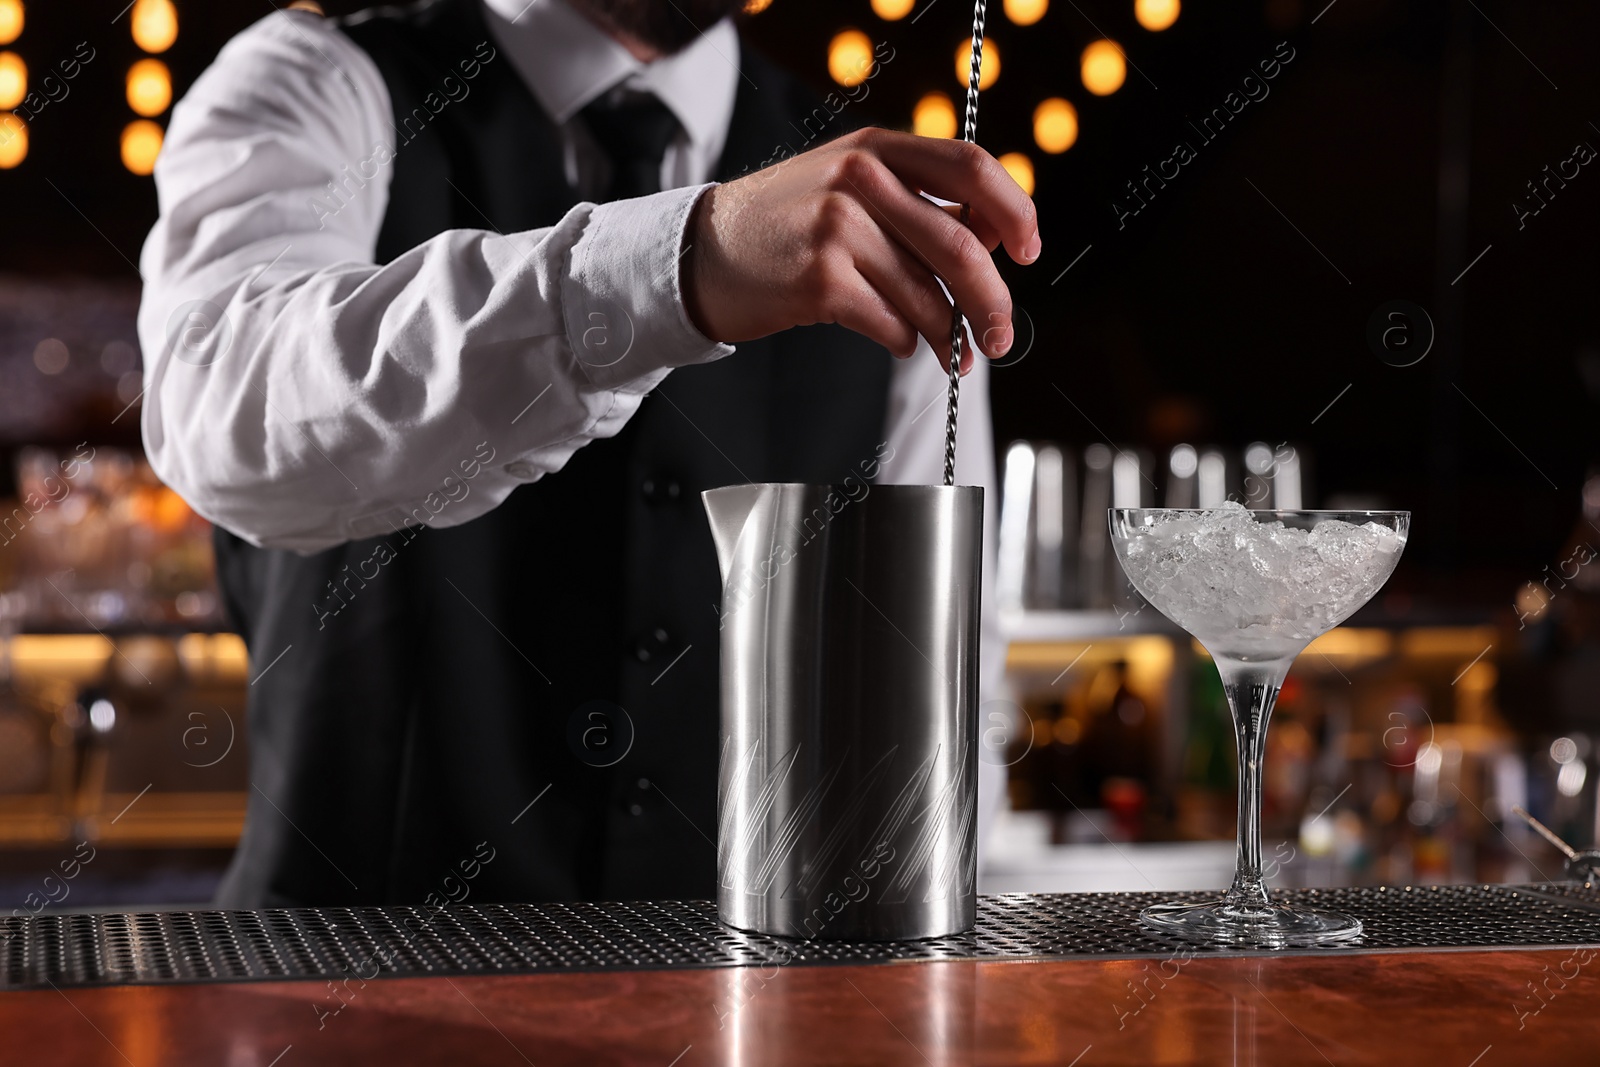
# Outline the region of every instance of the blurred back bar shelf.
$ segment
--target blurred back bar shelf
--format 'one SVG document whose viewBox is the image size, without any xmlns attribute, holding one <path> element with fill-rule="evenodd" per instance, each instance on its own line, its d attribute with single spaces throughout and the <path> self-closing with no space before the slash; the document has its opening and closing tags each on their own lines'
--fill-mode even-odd
<svg viewBox="0 0 1600 1067">
<path fill-rule="evenodd" d="M 232 849 L 241 833 L 248 785 L 245 710 L 248 664 L 243 640 L 225 631 L 214 583 L 209 525 L 157 478 L 136 450 L 82 444 L 68 448 L 24 447 L 17 452 L 12 493 L 0 503 L 0 847 L 22 855 L 33 849 L 52 853 L 79 841 L 89 847 L 139 851 Z"/>
<path fill-rule="evenodd" d="M 1009 765 L 1009 807 L 986 849 L 986 890 L 1215 888 L 1228 878 L 1234 830 L 1233 728 L 1215 673 L 1203 649 L 1130 590 L 1110 550 L 1104 511 L 1111 506 L 1210 506 L 1230 496 L 1253 506 L 1291 508 L 1310 503 L 1312 463 L 1291 445 L 1237 449 L 1176 447 L 1157 465 L 1147 451 L 1109 446 L 1013 445 L 1006 457 L 995 595 L 1007 647 L 1007 693 L 981 709 L 985 760 Z M 155 478 L 137 451 L 81 447 L 19 451 L 12 497 L 0 504 L 0 849 L 16 858 L 87 841 L 130 857 L 176 850 L 222 854 L 238 840 L 249 786 L 245 710 L 249 670 L 243 641 L 224 629 L 213 581 L 209 526 Z M 1600 618 L 1586 569 L 1574 583 L 1508 588 L 1505 607 L 1438 605 L 1388 593 L 1299 657 L 1275 711 L 1266 768 L 1268 863 L 1278 884 L 1536 879 L 1561 875 L 1559 857 L 1509 812 L 1520 803 L 1581 848 L 1596 840 L 1595 659 L 1561 649 L 1594 649 Z M 1328 505 L 1381 507 L 1388 501 L 1345 497 Z"/>
<path fill-rule="evenodd" d="M 1498 709 L 1496 651 L 1502 637 L 1494 625 L 1415 626 L 1403 624 L 1338 627 L 1317 640 L 1300 656 L 1278 700 L 1268 738 L 1265 827 L 1285 885 L 1489 881 L 1559 877 L 1562 860 L 1510 814 L 1512 805 L 1531 807 L 1583 848 L 1596 838 L 1591 740 L 1583 734 L 1531 738 L 1510 728 Z M 1215 668 L 1205 650 L 1175 626 L 1146 622 L 1120 630 L 1101 613 L 1054 612 L 1043 618 L 1012 616 L 1006 620 L 1008 698 L 984 707 L 986 758 L 1009 765 L 1009 811 L 995 837 L 985 868 L 986 891 L 1078 889 L 1087 870 L 1118 867 L 1092 888 L 1215 888 L 1231 876 L 1236 764 L 1231 719 Z M 1215 875 L 1214 884 L 1168 884 L 1174 871 L 1194 875 L 1203 869 Z M 1213 849 L 1168 846 L 1209 840 Z"/>
<path fill-rule="evenodd" d="M 160 482 L 142 455 L 129 450 L 85 443 L 69 449 L 22 448 L 15 463 L 15 496 L 0 509 L 0 632 L 182 633 L 222 629 L 224 624 L 215 587 L 210 524 L 193 512 L 176 492 Z"/>
<path fill-rule="evenodd" d="M 1230 499 L 1256 509 L 1295 510 L 1312 505 L 1310 459 L 1292 445 L 1252 445 L 1240 451 L 1178 445 L 1158 464 L 1143 450 L 1092 444 L 1081 453 L 1059 444 L 1016 442 L 1006 452 L 997 581 L 1008 694 L 982 708 L 984 759 L 1009 767 L 1009 804 L 985 850 L 984 891 L 1221 888 L 1232 874 L 1237 759 L 1230 712 L 1208 653 L 1128 586 L 1111 551 L 1105 516 L 1108 507 L 1215 507 Z M 1508 589 L 1504 606 L 1420 604 L 1403 590 L 1386 595 L 1310 645 L 1297 660 L 1274 710 L 1265 765 L 1267 866 L 1275 885 L 1537 880 L 1562 877 L 1562 857 L 1510 811 L 1525 806 L 1581 849 L 1596 841 L 1599 715 L 1593 714 L 1592 685 L 1529 687 L 1539 675 L 1558 616 L 1600 630 L 1600 597 L 1574 588 L 1554 595 Z M 1380 509 L 1390 502 L 1346 494 L 1326 501 L 1331 508 Z"/>
<path fill-rule="evenodd" d="M 103 846 L 131 848 L 232 848 L 242 829 L 248 785 L 245 702 L 248 668 L 243 641 L 233 634 L 125 635 L 24 633 L 0 639 L 0 848 L 38 847 L 57 842 L 86 841 Z"/>
</svg>

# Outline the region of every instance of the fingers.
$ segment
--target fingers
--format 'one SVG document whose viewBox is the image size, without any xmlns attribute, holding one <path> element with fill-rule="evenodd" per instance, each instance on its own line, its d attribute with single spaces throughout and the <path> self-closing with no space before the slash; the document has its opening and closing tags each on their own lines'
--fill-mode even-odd
<svg viewBox="0 0 1600 1067">
<path fill-rule="evenodd" d="M 964 321 L 961 336 L 961 344 L 960 374 L 964 376 L 971 371 L 975 359 L 971 333 Z M 946 335 L 936 344 L 932 345 L 933 351 L 942 370 L 948 375 L 951 349 L 951 341 L 947 324 Z"/>
<path fill-rule="evenodd" d="M 864 234 L 855 254 L 857 267 L 864 278 L 928 342 L 933 351 L 947 358 L 950 347 L 952 307 L 933 273 L 909 252 L 880 232 Z M 896 355 L 906 356 L 912 353 L 896 351 Z"/>
<path fill-rule="evenodd" d="M 962 340 L 960 373 L 963 377 L 971 371 L 974 361 L 974 353 L 971 343 L 971 335 L 964 323 L 961 336 Z M 932 346 L 938 362 L 944 373 L 948 375 L 951 349 L 951 339 L 947 330 L 946 335 L 939 343 Z"/>
<path fill-rule="evenodd" d="M 930 338 L 902 309 L 899 300 L 884 293 L 862 273 L 851 283 L 836 284 L 835 289 L 836 300 L 831 312 L 831 320 L 881 344 L 899 359 L 909 358 L 917 351 L 919 335 L 929 342 L 944 372 L 948 373 L 950 348 L 950 305 L 941 298 L 943 329 Z M 971 371 L 974 356 L 967 330 L 963 329 L 962 342 L 961 374 Z"/>
<path fill-rule="evenodd" d="M 879 225 L 881 232 L 945 282 L 956 302 L 971 321 L 994 325 L 983 332 L 979 347 L 992 359 L 1005 354 L 1011 346 L 1011 295 L 981 239 L 957 219 L 907 188 L 904 183 L 884 166 L 862 155 L 843 168 L 844 181 Z"/>
<path fill-rule="evenodd" d="M 904 183 L 945 200 L 971 204 L 972 216 L 998 236 L 1015 262 L 1026 264 L 1037 260 L 1041 248 L 1036 212 L 1030 198 L 993 157 L 977 146 L 959 141 L 923 137 L 880 130 L 865 131 L 859 143 L 891 169 Z"/>
<path fill-rule="evenodd" d="M 988 221 L 979 217 L 969 215 L 969 226 L 987 250 L 992 253 L 1000 244 L 1000 235 Z M 959 221 L 962 206 L 958 204 L 937 205 L 953 218 Z"/>
<path fill-rule="evenodd" d="M 834 302 L 831 312 L 832 320 L 881 344 L 897 357 L 906 358 L 914 352 L 917 346 L 918 330 L 895 306 L 859 273 L 852 282 L 835 285 Z"/>
</svg>

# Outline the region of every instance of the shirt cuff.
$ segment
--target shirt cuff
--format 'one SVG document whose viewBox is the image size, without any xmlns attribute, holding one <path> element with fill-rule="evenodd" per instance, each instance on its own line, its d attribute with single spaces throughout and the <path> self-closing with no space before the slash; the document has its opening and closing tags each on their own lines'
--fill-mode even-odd
<svg viewBox="0 0 1600 1067">
<path fill-rule="evenodd" d="M 562 281 L 562 302 L 566 332 L 577 363 L 594 388 L 623 389 L 636 381 L 647 390 L 657 384 L 662 369 L 707 362 L 732 354 L 734 347 L 707 339 L 688 318 L 680 283 L 680 261 L 688 219 L 708 184 L 599 205 L 593 209 L 581 237 L 572 248 L 570 266 Z"/>
</svg>

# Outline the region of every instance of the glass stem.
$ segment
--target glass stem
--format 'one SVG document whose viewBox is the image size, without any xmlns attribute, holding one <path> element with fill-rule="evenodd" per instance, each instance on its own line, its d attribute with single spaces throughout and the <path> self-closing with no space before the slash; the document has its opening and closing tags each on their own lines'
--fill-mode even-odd
<svg viewBox="0 0 1600 1067">
<path fill-rule="evenodd" d="M 1265 739 L 1270 715 L 1291 661 L 1278 661 L 1250 664 L 1218 659 L 1217 664 L 1235 724 L 1238 760 L 1238 813 L 1236 870 L 1233 882 L 1223 901 L 1226 906 L 1262 909 L 1268 905 L 1268 897 L 1262 874 L 1262 804 Z"/>
</svg>

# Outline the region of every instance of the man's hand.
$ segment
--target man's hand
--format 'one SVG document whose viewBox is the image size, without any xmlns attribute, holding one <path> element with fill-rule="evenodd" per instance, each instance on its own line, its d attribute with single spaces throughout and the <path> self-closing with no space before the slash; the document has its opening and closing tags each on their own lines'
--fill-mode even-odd
<svg viewBox="0 0 1600 1067">
<path fill-rule="evenodd" d="M 709 339 L 730 343 L 761 337 L 795 325 L 833 321 L 876 340 L 898 356 L 909 357 L 922 335 L 945 363 L 950 349 L 951 305 L 938 284 L 941 278 L 978 334 L 977 345 L 991 359 L 1005 354 L 1013 344 L 1012 301 L 989 253 L 1002 242 L 1016 263 L 1034 263 L 1041 249 L 1034 204 L 997 161 L 981 148 L 962 142 L 872 129 L 859 131 L 738 180 L 709 189 L 696 206 L 687 234 L 682 286 L 690 318 Z M 926 200 L 921 193 L 971 206 L 971 229 L 962 226 L 956 214 Z M 971 339 L 963 340 L 962 368 L 970 367 Z"/>
</svg>

